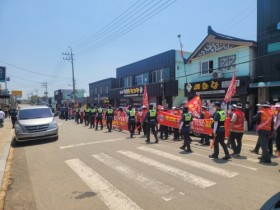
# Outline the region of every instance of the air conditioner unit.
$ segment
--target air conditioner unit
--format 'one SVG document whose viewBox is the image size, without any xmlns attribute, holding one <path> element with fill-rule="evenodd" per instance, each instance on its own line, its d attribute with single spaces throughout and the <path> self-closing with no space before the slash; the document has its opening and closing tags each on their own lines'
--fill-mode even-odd
<svg viewBox="0 0 280 210">
<path fill-rule="evenodd" d="M 212 74 L 212 79 L 224 78 L 223 77 L 223 73 L 220 71 L 214 71 Z"/>
</svg>

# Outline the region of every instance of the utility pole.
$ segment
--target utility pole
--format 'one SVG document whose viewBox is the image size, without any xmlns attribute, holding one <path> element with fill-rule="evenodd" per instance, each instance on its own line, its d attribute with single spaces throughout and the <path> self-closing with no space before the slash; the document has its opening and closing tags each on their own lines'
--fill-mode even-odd
<svg viewBox="0 0 280 210">
<path fill-rule="evenodd" d="M 38 89 L 33 90 L 36 92 L 36 102 L 38 106 L 39 104 L 39 98 L 38 93 Z"/>
<path fill-rule="evenodd" d="M 45 93 L 44 91 L 46 101 L 46 105 L 48 105 L 48 86 L 47 82 L 44 82 L 41 84 L 44 89 L 45 87 Z"/>
<path fill-rule="evenodd" d="M 72 68 L 72 77 L 73 95 L 74 105 L 75 107 L 76 95 L 75 82 L 74 69 L 74 65 L 72 49 L 73 48 L 69 47 L 71 51 L 69 52 L 71 53 L 63 53 L 61 54 L 66 56 L 68 57 L 63 57 L 64 60 L 67 60 L 71 62 Z"/>
</svg>

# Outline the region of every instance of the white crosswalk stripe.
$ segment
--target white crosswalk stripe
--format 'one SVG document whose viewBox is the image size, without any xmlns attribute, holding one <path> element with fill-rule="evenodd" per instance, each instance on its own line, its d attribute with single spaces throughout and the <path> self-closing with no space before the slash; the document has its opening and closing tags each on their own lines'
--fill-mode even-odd
<svg viewBox="0 0 280 210">
<path fill-rule="evenodd" d="M 133 152 L 127 151 L 121 151 L 123 150 L 117 152 L 121 154 L 132 159 L 137 160 L 137 161 L 153 167 L 169 174 L 179 178 L 187 182 L 197 186 L 201 188 L 204 188 L 212 186 L 216 184 L 216 183 L 203 178 L 198 176 L 174 167 L 172 166 L 167 165 L 146 157 Z"/>
<path fill-rule="evenodd" d="M 161 182 L 144 175 L 144 174 L 137 170 L 135 170 L 124 164 L 118 160 L 115 159 L 106 154 L 102 153 L 100 154 L 92 155 L 92 156 L 106 165 L 117 171 L 126 177 L 126 178 L 134 180 L 135 182 L 141 186 L 142 186 L 151 192 L 158 195 L 162 196 L 161 198 L 166 201 L 171 201 L 176 196 L 169 193 L 175 190 L 171 187 Z"/>
<path fill-rule="evenodd" d="M 205 171 L 220 175 L 226 177 L 230 178 L 238 175 L 238 173 L 229 171 L 213 166 L 209 165 L 196 161 L 188 159 L 178 156 L 165 152 L 147 147 L 138 147 L 138 149 L 154 154 L 159 156 L 173 160 L 177 162 L 183 163 L 183 164 L 191 166 Z"/>
<path fill-rule="evenodd" d="M 128 197 L 123 193 L 117 189 L 110 183 L 96 172 L 85 164 L 85 163 L 78 159 L 73 159 L 65 161 L 70 168 L 88 185 L 93 192 L 96 192 L 97 196 L 101 199 L 110 210 L 138 210 L 143 209 L 140 207 Z"/>
<path fill-rule="evenodd" d="M 62 146 L 58 147 L 61 149 L 67 149 L 77 147 L 83 146 L 90 145 L 94 144 L 107 143 L 111 142 L 125 140 L 122 138 L 118 139 L 113 139 L 98 141 L 83 143 L 76 144 L 72 145 Z"/>
</svg>

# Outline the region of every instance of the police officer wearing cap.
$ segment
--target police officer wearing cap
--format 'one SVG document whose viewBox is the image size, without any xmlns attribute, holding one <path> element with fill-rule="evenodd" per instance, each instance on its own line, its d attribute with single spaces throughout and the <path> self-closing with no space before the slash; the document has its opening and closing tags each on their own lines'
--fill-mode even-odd
<svg viewBox="0 0 280 210">
<path fill-rule="evenodd" d="M 155 129 L 157 122 L 157 114 L 156 110 L 153 109 L 153 105 L 151 103 L 149 106 L 149 109 L 144 120 L 143 121 L 147 120 L 148 121 L 147 128 L 147 138 L 146 143 L 150 143 L 150 132 L 152 129 L 152 132 L 155 138 L 155 143 L 158 143 L 157 130 Z"/>
<path fill-rule="evenodd" d="M 111 132 L 112 128 L 112 123 L 113 119 L 114 111 L 111 106 L 112 105 L 109 105 L 107 110 L 106 111 L 105 115 L 107 128 L 108 128 L 108 132 Z"/>
<path fill-rule="evenodd" d="M 189 112 L 187 107 L 184 107 L 183 109 L 183 113 L 182 113 L 180 125 L 179 132 L 183 134 L 184 138 L 184 144 L 179 148 L 186 151 L 187 152 L 192 152 L 190 145 L 190 137 L 191 123 L 193 119 L 192 115 Z M 187 150 L 185 149 L 187 146 Z"/>
<path fill-rule="evenodd" d="M 219 151 L 219 145 L 220 143 L 224 151 L 225 155 L 226 156 L 222 158 L 225 160 L 231 159 L 231 157 L 228 150 L 226 145 L 224 141 L 225 139 L 225 131 L 224 124 L 226 117 L 225 111 L 221 110 L 221 105 L 219 102 L 215 102 L 214 105 L 214 107 L 216 111 L 214 114 L 213 119 L 214 121 L 212 126 L 213 128 L 214 146 L 214 150 L 213 154 L 209 156 L 211 158 L 218 159 Z"/>
<path fill-rule="evenodd" d="M 135 129 L 136 121 L 135 116 L 136 118 L 136 113 L 133 109 L 132 111 L 132 106 L 129 106 L 128 109 L 127 113 L 128 121 L 128 127 L 130 134 L 130 138 L 133 138 L 134 131 Z"/>
<path fill-rule="evenodd" d="M 95 130 L 98 130 L 98 126 L 99 122 L 101 126 L 101 130 L 103 130 L 103 126 L 102 117 L 103 111 L 101 107 L 100 106 L 99 104 L 98 106 L 96 120 L 96 126 Z"/>
<path fill-rule="evenodd" d="M 89 116 L 90 128 L 94 128 L 95 126 L 95 122 L 96 108 L 95 110 L 94 106 L 91 106 L 89 113 Z"/>
</svg>

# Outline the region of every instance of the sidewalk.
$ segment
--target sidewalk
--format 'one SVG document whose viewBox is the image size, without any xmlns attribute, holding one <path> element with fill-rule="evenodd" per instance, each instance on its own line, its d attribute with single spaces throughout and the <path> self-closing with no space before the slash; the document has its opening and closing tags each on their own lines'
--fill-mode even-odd
<svg viewBox="0 0 280 210">
<path fill-rule="evenodd" d="M 0 187 L 2 186 L 2 182 L 6 166 L 6 162 L 9 154 L 10 148 L 14 133 L 14 129 L 12 129 L 11 119 L 7 118 L 4 121 L 4 127 L 0 128 L 0 185 L 1 183 Z"/>
</svg>

